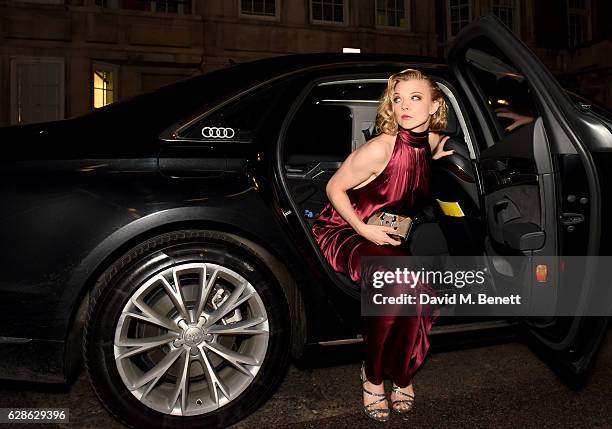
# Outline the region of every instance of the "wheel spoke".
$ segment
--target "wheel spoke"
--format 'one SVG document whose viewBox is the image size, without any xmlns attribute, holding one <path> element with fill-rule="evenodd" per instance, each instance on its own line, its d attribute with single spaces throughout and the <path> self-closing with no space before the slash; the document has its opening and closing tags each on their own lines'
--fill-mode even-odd
<svg viewBox="0 0 612 429">
<path fill-rule="evenodd" d="M 148 305 L 143 302 L 139 299 L 133 299 L 132 302 L 142 313 L 142 314 L 130 311 L 122 313 L 129 317 L 141 320 L 148 323 L 161 327 L 169 331 L 178 332 L 179 330 L 175 322 L 164 316 L 160 314 Z"/>
<path fill-rule="evenodd" d="M 224 359 L 241 372 L 249 377 L 253 377 L 250 371 L 245 367 L 241 364 L 254 365 L 259 365 L 258 361 L 255 358 L 238 353 L 227 348 L 217 343 L 205 343 L 204 346 Z"/>
<path fill-rule="evenodd" d="M 192 321 L 196 323 L 198 319 L 203 312 L 207 301 L 211 291 L 217 279 L 219 272 L 219 268 L 215 268 L 208 281 L 206 281 L 206 270 L 205 268 L 199 285 L 197 306 L 195 314 L 195 320 Z"/>
<path fill-rule="evenodd" d="M 187 408 L 187 402 L 189 393 L 190 367 L 191 359 L 189 355 L 189 352 L 185 351 L 182 356 L 182 360 L 180 366 L 180 372 L 177 377 L 175 389 L 169 401 L 169 409 L 172 410 L 180 395 L 180 406 L 182 415 L 185 415 Z"/>
<path fill-rule="evenodd" d="M 267 330 L 253 327 L 262 323 L 266 320 L 264 317 L 256 317 L 258 318 L 238 322 L 225 325 L 221 324 L 216 324 L 211 326 L 206 330 L 210 333 L 224 335 L 253 335 L 267 333 Z"/>
<path fill-rule="evenodd" d="M 124 359 L 161 346 L 168 345 L 174 340 L 180 338 L 179 334 L 169 333 L 165 335 L 157 337 L 152 337 L 133 339 L 135 338 L 120 338 L 114 342 L 117 347 L 127 347 L 132 349 L 120 354 L 116 359 Z"/>
<path fill-rule="evenodd" d="M 159 281 L 161 282 L 163 287 L 182 317 L 187 320 L 189 319 L 189 315 L 186 308 L 183 296 L 182 295 L 180 285 L 177 278 L 175 273 L 174 278 L 174 285 L 172 285 L 162 276 L 159 277 Z"/>
<path fill-rule="evenodd" d="M 219 390 L 228 400 L 232 399 L 230 397 L 229 389 L 218 376 L 201 344 L 197 346 L 199 351 L 198 358 L 202 366 L 209 388 L 211 400 L 215 403 L 217 408 L 219 407 Z"/>
<path fill-rule="evenodd" d="M 161 360 L 152 368 L 137 379 L 133 383 L 129 388 L 131 390 L 139 389 L 149 383 L 152 383 L 146 393 L 148 393 L 151 389 L 176 361 L 182 353 L 187 353 L 184 349 L 181 348 L 177 349 L 173 349 Z"/>
</svg>

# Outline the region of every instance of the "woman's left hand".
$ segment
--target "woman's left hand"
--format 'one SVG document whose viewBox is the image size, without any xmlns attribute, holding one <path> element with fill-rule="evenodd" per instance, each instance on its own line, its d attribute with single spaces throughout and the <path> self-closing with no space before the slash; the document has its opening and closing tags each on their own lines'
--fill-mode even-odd
<svg viewBox="0 0 612 429">
<path fill-rule="evenodd" d="M 429 132 L 428 138 L 429 142 L 432 147 L 432 159 L 436 160 L 454 153 L 454 150 L 450 150 L 446 151 L 444 149 L 444 144 L 448 141 L 449 137 L 448 135 L 443 137 L 439 134 L 434 132 Z"/>
</svg>

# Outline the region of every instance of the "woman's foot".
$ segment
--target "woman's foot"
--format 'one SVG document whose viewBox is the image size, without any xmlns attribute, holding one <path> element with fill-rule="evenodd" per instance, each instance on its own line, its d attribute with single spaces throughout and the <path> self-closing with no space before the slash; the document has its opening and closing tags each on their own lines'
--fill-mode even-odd
<svg viewBox="0 0 612 429">
<path fill-rule="evenodd" d="M 362 364 L 360 377 L 362 381 L 363 399 L 363 409 L 367 416 L 375 420 L 382 422 L 389 420 L 390 416 L 390 411 L 384 389 L 384 382 L 378 385 L 376 385 L 368 381 L 365 372 L 365 364 Z"/>
<path fill-rule="evenodd" d="M 392 389 L 390 398 L 391 398 L 392 409 L 399 414 L 404 415 L 408 413 L 412 409 L 414 402 L 415 395 L 414 390 L 412 383 L 405 387 L 401 388 L 394 383 Z"/>
</svg>

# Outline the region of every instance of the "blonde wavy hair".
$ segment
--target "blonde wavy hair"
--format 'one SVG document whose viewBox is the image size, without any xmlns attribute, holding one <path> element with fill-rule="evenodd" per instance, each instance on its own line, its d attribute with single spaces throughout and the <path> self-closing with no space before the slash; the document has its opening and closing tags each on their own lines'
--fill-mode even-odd
<svg viewBox="0 0 612 429">
<path fill-rule="evenodd" d="M 447 127 L 448 115 L 448 107 L 438 86 L 432 79 L 420 71 L 415 69 L 406 69 L 391 75 L 388 79 L 387 87 L 380 100 L 377 111 L 376 128 L 377 132 L 383 132 L 395 136 L 398 132 L 398 124 L 395 119 L 393 112 L 392 98 L 396 84 L 400 81 L 405 81 L 415 79 L 426 81 L 431 91 L 432 101 L 439 101 L 439 109 L 430 117 L 429 128 L 430 131 L 439 131 L 443 130 Z"/>
</svg>

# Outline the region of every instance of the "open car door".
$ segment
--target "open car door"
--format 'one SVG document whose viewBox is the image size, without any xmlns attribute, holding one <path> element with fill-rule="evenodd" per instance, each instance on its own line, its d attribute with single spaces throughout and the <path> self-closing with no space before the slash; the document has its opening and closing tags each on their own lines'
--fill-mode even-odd
<svg viewBox="0 0 612 429">
<path fill-rule="evenodd" d="M 527 302 L 530 312 L 519 316 L 528 330 L 550 355 L 576 375 L 585 372 L 606 331 L 607 317 L 592 317 L 588 315 L 589 301 L 601 297 L 600 284 L 592 279 L 598 263 L 601 216 L 601 193 L 595 163 L 585 143 L 593 138 L 588 127 L 575 127 L 575 118 L 579 112 L 552 75 L 532 52 L 497 17 L 487 16 L 474 21 L 459 34 L 448 55 L 449 64 L 465 102 L 470 105 L 472 126 L 479 148 L 477 167 L 487 261 L 492 261 L 491 274 L 495 289 L 510 290 L 521 295 Z M 564 265 L 558 260 L 571 255 L 589 256 L 580 274 L 580 284 L 573 285 L 573 294 L 560 294 L 558 276 Z M 536 281 L 536 267 L 548 267 L 547 282 Z M 554 312 L 561 306 L 572 309 L 571 315 Z"/>
</svg>

